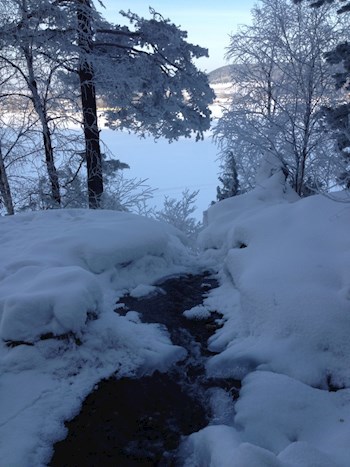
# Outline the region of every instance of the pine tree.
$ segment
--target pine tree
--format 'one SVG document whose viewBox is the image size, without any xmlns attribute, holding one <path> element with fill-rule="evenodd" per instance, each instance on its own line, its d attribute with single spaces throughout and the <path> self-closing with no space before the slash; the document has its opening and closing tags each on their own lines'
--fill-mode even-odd
<svg viewBox="0 0 350 467">
<path fill-rule="evenodd" d="M 226 156 L 224 162 L 221 167 L 222 169 L 222 175 L 218 177 L 223 187 L 217 186 L 217 200 L 220 201 L 227 198 L 235 196 L 240 194 L 240 186 L 238 177 L 236 160 L 232 151 L 229 151 Z"/>
<path fill-rule="evenodd" d="M 71 92 L 71 107 L 80 99 L 81 123 L 85 139 L 84 157 L 86 165 L 89 205 L 92 209 L 102 207 L 103 183 L 103 163 L 101 151 L 97 107 L 97 97 L 107 103 L 108 109 L 105 113 L 110 128 L 120 130 L 124 128 L 142 135 L 151 134 L 156 138 L 164 137 L 171 141 L 195 135 L 197 140 L 203 138 L 203 133 L 210 127 L 210 111 L 208 106 L 213 100 L 214 94 L 209 85 L 207 75 L 196 68 L 194 59 L 208 55 L 207 49 L 187 43 L 187 34 L 152 9 L 150 19 L 145 19 L 129 11 L 120 13 L 130 22 L 130 27 L 111 24 L 98 13 L 92 0 L 66 0 L 54 2 L 50 0 L 0 0 L 0 66 L 11 67 L 12 83 L 21 82 L 20 89 L 9 89 L 17 98 L 31 100 L 41 123 L 48 174 L 51 185 L 51 197 L 60 205 L 60 188 L 54 157 L 54 146 L 52 142 L 52 131 L 56 126 L 57 119 L 65 113 L 67 102 L 61 97 L 54 100 L 54 106 L 48 107 L 48 102 L 52 102 L 56 89 L 64 89 L 67 95 Z"/>
</svg>

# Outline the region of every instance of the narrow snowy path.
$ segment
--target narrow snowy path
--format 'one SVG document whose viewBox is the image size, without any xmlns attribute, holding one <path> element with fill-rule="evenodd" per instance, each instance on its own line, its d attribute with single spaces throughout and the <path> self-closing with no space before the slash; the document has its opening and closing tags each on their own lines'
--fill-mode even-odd
<svg viewBox="0 0 350 467">
<path fill-rule="evenodd" d="M 55 445 L 54 455 L 50 464 L 52 467 L 75 466 L 125 466 L 150 465 L 168 466 L 177 464 L 177 450 L 183 436 L 187 435 L 206 426 L 211 416 L 208 403 L 209 395 L 213 388 L 226 382 L 207 379 L 205 375 L 205 362 L 210 354 L 206 347 L 207 340 L 217 326 L 219 315 L 212 313 L 209 318 L 198 320 L 190 320 L 184 317 L 183 312 L 201 304 L 207 291 L 217 286 L 216 281 L 206 273 L 198 275 L 190 275 L 168 278 L 158 283 L 159 288 L 156 293 L 139 299 L 128 296 L 122 297 L 123 309 L 118 304 L 118 313 L 135 311 L 140 313 L 143 322 L 160 323 L 167 328 L 173 343 L 187 349 L 187 358 L 173 367 L 165 374 L 157 372 L 150 376 L 118 379 L 112 378 L 102 381 L 93 393 L 87 397 L 79 414 L 67 424 L 69 432 L 67 438 Z M 238 383 L 232 392 L 233 398 L 238 390 Z M 232 390 L 233 383 L 229 380 L 229 385 Z"/>
</svg>

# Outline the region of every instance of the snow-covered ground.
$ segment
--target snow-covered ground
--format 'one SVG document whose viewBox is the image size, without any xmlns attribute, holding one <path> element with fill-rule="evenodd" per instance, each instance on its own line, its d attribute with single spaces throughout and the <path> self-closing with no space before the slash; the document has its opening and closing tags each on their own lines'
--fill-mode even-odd
<svg viewBox="0 0 350 467">
<path fill-rule="evenodd" d="M 256 189 L 246 194 L 220 202 L 209 209 L 206 216 L 207 226 L 199 238 L 200 256 L 196 258 L 186 246 L 186 240 L 174 228 L 152 220 L 121 212 L 72 210 L 38 212 L 0 218 L 0 298 L 0 465 L 7 467 L 38 467 L 46 465 L 50 457 L 53 442 L 65 436 L 64 421 L 77 413 L 84 398 L 99 380 L 112 374 L 138 376 L 159 369 L 166 372 L 170 365 L 184 357 L 185 350 L 172 344 L 165 330 L 154 324 L 142 324 L 134 311 L 123 317 L 113 312 L 115 301 L 127 291 L 138 297 L 153 290 L 149 286 L 161 277 L 205 267 L 217 270 L 221 286 L 210 293 L 203 306 L 185 313 L 188 318 L 197 318 L 215 309 L 224 314 L 224 325 L 210 338 L 209 347 L 215 354 L 207 363 L 208 376 L 242 379 L 241 395 L 235 405 L 223 390 L 212 397 L 213 420 L 207 428 L 190 436 L 182 446 L 184 465 L 195 467 L 333 467 L 348 467 L 350 457 L 350 364 L 350 205 L 319 196 L 300 199 L 285 186 L 283 175 L 278 170 L 267 178 L 261 178 Z M 52 334 L 63 338 L 52 339 Z"/>
<path fill-rule="evenodd" d="M 235 406 L 235 415 L 230 424 L 211 426 L 191 436 L 184 446 L 186 466 L 293 467 L 349 466 L 350 462 L 350 370 L 349 366 L 350 344 L 350 207 L 338 194 L 339 202 L 320 196 L 300 199 L 285 186 L 283 173 L 277 172 L 270 178 L 262 182 L 252 192 L 215 204 L 207 213 L 207 227 L 199 236 L 204 255 L 213 265 L 220 264 L 221 287 L 213 292 L 207 304 L 220 310 L 225 316 L 225 325 L 210 339 L 209 348 L 217 353 L 207 364 L 208 376 L 242 379 L 242 387 L 239 399 Z"/>
<path fill-rule="evenodd" d="M 148 284 L 164 276 L 194 269 L 194 259 L 184 245 L 184 239 L 178 231 L 168 225 L 130 214 L 111 211 L 57 210 L 16 215 L 12 217 L 1 217 L 0 242 L 1 258 L 0 281 L 0 349 L 1 374 L 0 385 L 0 465 L 4 467 L 38 467 L 47 463 L 50 458 L 53 442 L 65 436 L 63 421 L 72 417 L 80 408 L 82 401 L 98 381 L 115 373 L 119 376 L 141 375 L 158 369 L 164 371 L 173 363 L 185 356 L 185 350 L 172 345 L 166 332 L 156 325 L 140 323 L 136 314 L 131 312 L 123 318 L 113 312 L 116 300 L 127 290 L 139 295 L 148 291 Z M 63 339 L 49 339 L 51 333 Z"/>
</svg>

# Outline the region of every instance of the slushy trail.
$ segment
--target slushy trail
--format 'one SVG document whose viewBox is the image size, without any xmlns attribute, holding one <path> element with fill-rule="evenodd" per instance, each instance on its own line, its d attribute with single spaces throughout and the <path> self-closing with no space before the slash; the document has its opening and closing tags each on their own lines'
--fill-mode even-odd
<svg viewBox="0 0 350 467">
<path fill-rule="evenodd" d="M 156 372 L 152 375 L 139 378 L 111 378 L 100 383 L 95 391 L 88 396 L 84 402 L 81 411 L 67 426 L 69 431 L 66 439 L 56 444 L 53 458 L 50 465 L 54 467 L 131 466 L 169 466 L 182 465 L 177 459 L 177 451 L 182 438 L 207 426 L 211 416 L 208 406 L 208 395 L 211 388 L 219 386 L 225 387 L 225 381 L 217 381 L 208 379 L 205 374 L 205 361 L 211 354 L 207 349 L 207 340 L 217 327 L 219 315 L 213 312 L 208 320 L 189 320 L 182 315 L 184 311 L 202 303 L 205 295 L 210 289 L 218 286 L 215 280 L 208 273 L 167 278 L 157 284 L 160 288 L 159 293 L 138 299 L 128 296 L 121 298 L 124 308 L 118 308 L 119 314 L 130 310 L 140 312 L 143 322 L 158 323 L 166 326 L 173 343 L 186 348 L 188 354 L 185 360 L 175 365 L 166 373 Z M 233 391 L 239 392 L 238 382 Z M 229 384 L 232 391 L 232 380 Z"/>
</svg>

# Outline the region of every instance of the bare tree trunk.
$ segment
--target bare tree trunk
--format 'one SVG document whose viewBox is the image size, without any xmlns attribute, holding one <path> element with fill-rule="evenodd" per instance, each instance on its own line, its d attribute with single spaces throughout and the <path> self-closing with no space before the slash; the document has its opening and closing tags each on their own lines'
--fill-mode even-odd
<svg viewBox="0 0 350 467">
<path fill-rule="evenodd" d="M 59 181 L 56 167 L 54 162 L 54 158 L 51 133 L 48 123 L 48 120 L 46 110 L 38 92 L 34 71 L 33 63 L 33 59 L 28 46 L 24 50 L 28 71 L 28 79 L 27 83 L 31 93 L 32 102 L 41 124 L 45 155 L 45 160 L 49 179 L 51 187 L 51 193 L 52 199 L 57 206 L 61 206 L 61 199 Z"/>
<path fill-rule="evenodd" d="M 7 174 L 3 158 L 1 144 L 0 146 L 0 192 L 2 199 L 2 201 L 6 209 L 8 215 L 13 215 L 14 213 L 14 209 L 11 191 L 9 186 Z"/>
<path fill-rule="evenodd" d="M 305 168 L 307 156 L 307 149 L 304 147 L 301 154 L 299 154 L 299 156 L 296 175 L 296 185 L 295 190 L 299 196 L 302 196 L 304 190 L 305 174 Z"/>
<path fill-rule="evenodd" d="M 310 146 L 309 142 L 310 138 L 310 130 L 312 110 L 312 95 L 313 81 L 314 80 L 310 79 L 308 83 L 308 92 L 305 111 L 304 115 L 304 119 L 303 140 L 303 145 L 301 153 L 299 157 L 300 161 L 299 167 L 299 171 L 297 181 L 297 193 L 301 196 L 304 190 L 306 162 L 308 157 L 308 149 Z M 311 78 L 313 79 L 313 74 L 310 74 Z"/>
<path fill-rule="evenodd" d="M 80 48 L 80 64 L 78 72 L 80 83 L 83 118 L 83 124 L 85 140 L 85 153 L 87 169 L 87 178 L 88 190 L 89 208 L 93 209 L 97 209 L 101 207 L 101 200 L 103 192 L 102 158 L 100 146 L 100 142 L 97 117 L 96 92 L 94 82 L 94 72 L 93 67 L 89 60 L 93 45 L 92 40 L 93 33 L 91 26 L 91 5 L 90 0 L 77 0 L 78 6 L 77 10 L 78 28 L 78 41 Z"/>
</svg>

